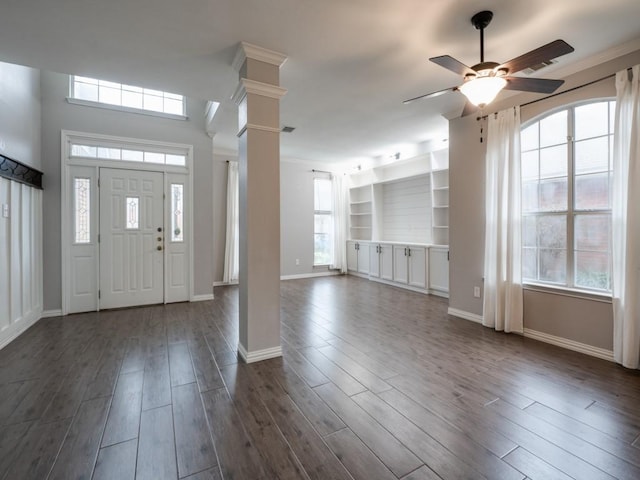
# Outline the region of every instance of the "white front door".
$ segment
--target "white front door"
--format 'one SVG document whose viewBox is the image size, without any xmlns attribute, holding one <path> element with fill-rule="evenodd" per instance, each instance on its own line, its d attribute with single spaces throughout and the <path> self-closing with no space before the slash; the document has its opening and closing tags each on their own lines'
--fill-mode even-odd
<svg viewBox="0 0 640 480">
<path fill-rule="evenodd" d="M 160 303 L 164 302 L 164 230 L 163 187 L 164 179 L 162 173 L 120 169 L 100 168 L 100 251 L 99 258 L 100 284 L 99 307 L 103 309 Z"/>
</svg>

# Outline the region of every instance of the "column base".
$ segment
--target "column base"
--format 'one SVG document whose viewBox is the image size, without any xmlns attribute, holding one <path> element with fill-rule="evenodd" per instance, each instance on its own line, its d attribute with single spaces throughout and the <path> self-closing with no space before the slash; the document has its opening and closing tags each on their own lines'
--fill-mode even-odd
<svg viewBox="0 0 640 480">
<path fill-rule="evenodd" d="M 247 363 L 252 363 L 273 358 L 282 357 L 282 347 L 280 346 L 249 352 L 248 352 L 241 343 L 238 343 L 238 352 L 243 360 Z"/>
</svg>

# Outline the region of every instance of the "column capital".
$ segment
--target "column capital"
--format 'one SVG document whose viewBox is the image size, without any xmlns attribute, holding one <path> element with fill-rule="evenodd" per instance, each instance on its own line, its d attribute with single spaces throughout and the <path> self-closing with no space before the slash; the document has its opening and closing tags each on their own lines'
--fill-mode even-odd
<svg viewBox="0 0 640 480">
<path fill-rule="evenodd" d="M 256 94 L 258 95 L 275 99 L 280 99 L 287 93 L 287 89 L 277 86 L 244 78 L 241 78 L 235 91 L 231 98 L 237 106 L 241 103 L 247 93 Z"/>
<path fill-rule="evenodd" d="M 240 42 L 236 54 L 232 63 L 233 68 L 237 71 L 241 69 L 243 64 L 247 58 L 263 62 L 280 67 L 284 64 L 287 59 L 287 56 L 281 53 L 261 47 L 245 42 Z"/>
</svg>

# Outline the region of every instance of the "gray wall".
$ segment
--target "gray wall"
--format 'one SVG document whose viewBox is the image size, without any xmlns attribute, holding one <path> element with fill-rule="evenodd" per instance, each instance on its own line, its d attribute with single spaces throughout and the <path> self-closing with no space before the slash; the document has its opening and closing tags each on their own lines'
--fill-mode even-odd
<svg viewBox="0 0 640 480">
<path fill-rule="evenodd" d="M 314 175 L 312 169 L 324 169 L 320 166 L 291 161 L 280 161 L 280 176 L 281 188 L 280 192 L 281 212 L 281 276 L 308 274 L 313 273 L 314 249 L 313 235 L 314 231 L 314 187 L 313 183 Z M 296 259 L 300 261 L 296 266 Z"/>
<path fill-rule="evenodd" d="M 326 170 L 328 165 L 288 159 L 280 161 L 281 272 L 281 276 L 314 274 L 327 269 L 313 267 L 314 254 L 313 237 L 313 182 L 314 174 L 311 169 Z M 227 173 L 225 160 L 237 160 L 237 155 L 214 154 L 214 188 L 213 213 L 215 229 L 214 236 L 214 282 L 221 282 L 223 278 L 226 222 L 226 183 Z M 298 258 L 300 265 L 295 265 Z"/>
<path fill-rule="evenodd" d="M 41 135 L 40 71 L 27 67 L 5 63 L 0 63 L 0 153 L 40 170 L 42 168 L 40 143 Z"/>
<path fill-rule="evenodd" d="M 213 195 L 212 141 L 205 132 L 204 101 L 187 100 L 188 121 L 180 121 L 151 116 L 70 104 L 66 100 L 69 87 L 68 76 L 50 72 L 41 72 L 42 109 L 42 166 L 44 174 L 44 310 L 61 309 L 61 215 L 60 211 L 61 141 L 61 130 L 68 130 L 188 144 L 194 147 L 194 295 L 211 294 L 213 279 L 213 210 L 211 206 Z"/>
<path fill-rule="evenodd" d="M 474 114 L 468 117 L 452 120 L 449 125 L 450 165 L 450 308 L 482 316 L 482 299 L 473 298 L 473 286 L 482 286 L 484 246 L 484 192 L 485 170 L 484 160 L 486 140 L 480 144 L 480 125 Z M 612 304 L 547 293 L 526 291 L 524 297 L 524 327 L 608 350 L 612 349 Z M 590 86 L 524 107 L 520 113 L 523 123 L 543 113 L 578 101 L 615 96 L 614 78 L 610 78 Z M 581 85 L 604 77 L 627 67 L 640 63 L 640 50 L 569 76 L 563 89 Z M 532 95 L 518 95 L 496 103 L 490 113 L 535 99 Z"/>
</svg>

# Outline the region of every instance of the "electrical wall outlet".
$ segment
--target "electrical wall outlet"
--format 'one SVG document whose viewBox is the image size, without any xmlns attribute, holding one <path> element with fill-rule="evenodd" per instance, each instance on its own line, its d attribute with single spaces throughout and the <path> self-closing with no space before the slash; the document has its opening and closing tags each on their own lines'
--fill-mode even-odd
<svg viewBox="0 0 640 480">
<path fill-rule="evenodd" d="M 300 259 L 295 259 L 295 263 L 298 267 L 300 264 Z"/>
<path fill-rule="evenodd" d="M 473 292 L 475 298 L 480 298 L 480 287 L 476 286 L 475 285 Z"/>
</svg>

